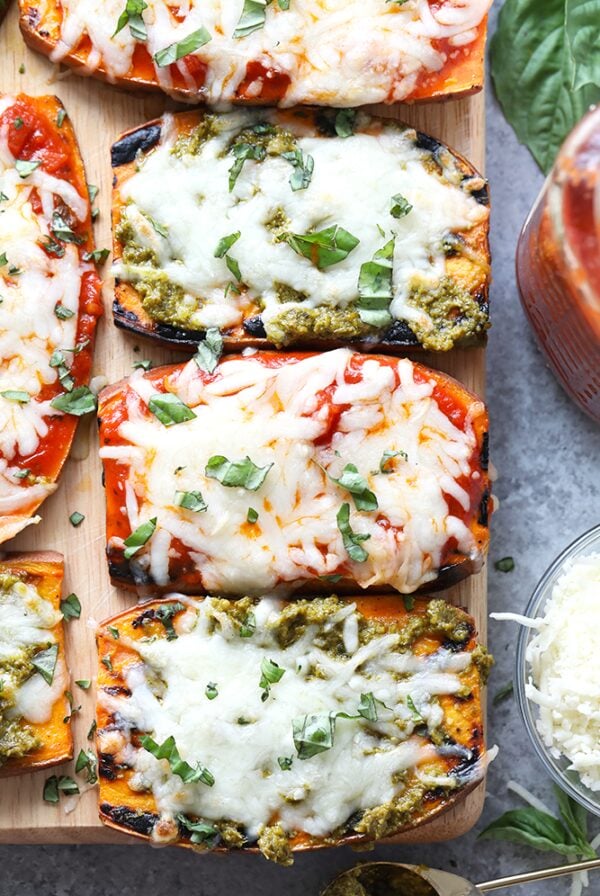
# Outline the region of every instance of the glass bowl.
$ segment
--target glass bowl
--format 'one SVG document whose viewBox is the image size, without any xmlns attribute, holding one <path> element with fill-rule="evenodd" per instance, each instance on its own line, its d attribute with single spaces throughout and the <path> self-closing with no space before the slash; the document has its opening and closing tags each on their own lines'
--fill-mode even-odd
<svg viewBox="0 0 600 896">
<path fill-rule="evenodd" d="M 575 800 L 593 814 L 600 816 L 600 791 L 594 792 L 584 785 L 576 772 L 569 770 L 569 760 L 563 756 L 557 757 L 552 755 L 536 728 L 537 706 L 526 697 L 525 688 L 529 672 L 526 654 L 527 646 L 537 630 L 521 627 L 518 638 L 516 665 L 516 694 L 519 707 L 528 734 L 535 751 L 546 770 L 554 781 Z M 525 610 L 524 616 L 534 618 L 543 615 L 543 608 L 564 568 L 566 561 L 591 553 L 600 552 L 600 525 L 597 525 L 570 544 L 554 561 L 542 576 Z"/>
</svg>

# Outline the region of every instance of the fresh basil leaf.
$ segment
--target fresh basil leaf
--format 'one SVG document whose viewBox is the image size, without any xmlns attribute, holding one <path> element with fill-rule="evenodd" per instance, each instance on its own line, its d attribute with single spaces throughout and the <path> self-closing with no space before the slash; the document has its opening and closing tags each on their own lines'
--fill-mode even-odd
<svg viewBox="0 0 600 896">
<path fill-rule="evenodd" d="M 244 621 L 241 623 L 239 633 L 240 637 L 245 638 L 252 637 L 256 629 L 256 621 L 255 616 L 253 612 L 249 612 L 246 617 Z"/>
<path fill-rule="evenodd" d="M 147 31 L 142 16 L 143 11 L 148 8 L 148 4 L 142 0 L 126 0 L 125 8 L 118 20 L 116 28 L 113 37 L 117 34 L 128 24 L 131 35 L 134 39 L 142 42 L 147 40 Z"/>
<path fill-rule="evenodd" d="M 253 508 L 249 506 L 247 513 L 247 523 L 253 524 L 257 522 L 259 515 L 257 511 Z"/>
<path fill-rule="evenodd" d="M 60 610 L 65 620 L 68 621 L 72 619 L 79 619 L 81 615 L 81 604 L 79 598 L 75 593 L 70 593 L 65 599 L 60 602 Z"/>
<path fill-rule="evenodd" d="M 255 31 L 264 27 L 266 19 L 266 8 L 272 0 L 244 0 L 242 12 L 236 28 L 233 34 L 233 38 L 238 39 L 246 37 Z"/>
<path fill-rule="evenodd" d="M 54 311 L 56 317 L 62 320 L 66 320 L 72 318 L 75 313 L 58 302 L 55 306 Z"/>
<path fill-rule="evenodd" d="M 360 318 L 366 324 L 377 327 L 385 327 L 393 321 L 389 311 L 389 307 L 393 297 L 393 262 L 395 243 L 395 238 L 393 238 L 374 254 L 372 261 L 362 264 L 360 269 L 358 285 L 359 298 L 357 302 L 357 307 Z"/>
<path fill-rule="evenodd" d="M 389 461 L 396 457 L 401 457 L 404 461 L 408 461 L 408 455 L 402 450 L 385 450 L 382 455 L 379 466 L 379 471 L 384 474 L 388 475 L 394 472 L 390 469 L 388 469 Z"/>
<path fill-rule="evenodd" d="M 294 718 L 292 722 L 293 740 L 299 760 L 306 760 L 332 748 L 334 742 L 335 726 L 336 718 L 334 713 L 327 714 L 310 714 L 300 717 Z"/>
<path fill-rule="evenodd" d="M 229 192 L 233 190 L 238 177 L 242 170 L 245 160 L 251 160 L 259 162 L 264 160 L 266 156 L 266 151 L 265 147 L 259 144 L 253 144 L 241 142 L 234 145 L 231 150 L 235 160 L 232 166 L 229 170 Z"/>
<path fill-rule="evenodd" d="M 25 160 L 15 159 L 15 168 L 21 179 L 24 179 L 33 173 L 41 165 L 41 161 L 31 160 Z"/>
<path fill-rule="evenodd" d="M 79 511 L 75 511 L 70 515 L 69 520 L 73 527 L 78 527 L 85 519 L 85 515 L 81 514 Z"/>
<path fill-rule="evenodd" d="M 192 843 L 204 845 L 208 850 L 214 848 L 220 840 L 220 834 L 218 829 L 213 825 L 199 821 L 194 822 L 189 819 L 183 814 L 178 814 L 176 818 L 183 828 L 191 834 L 190 839 Z"/>
<path fill-rule="evenodd" d="M 499 571 L 507 573 L 513 571 L 515 567 L 515 563 L 513 558 L 509 556 L 502 558 L 494 563 L 494 568 Z"/>
<path fill-rule="evenodd" d="M 55 257 L 62 258 L 65 254 L 65 248 L 50 236 L 46 236 L 43 240 L 39 240 L 38 243 L 45 252 Z"/>
<path fill-rule="evenodd" d="M 242 460 L 236 461 L 230 461 L 224 456 L 216 455 L 209 459 L 205 469 L 205 475 L 209 478 L 216 479 L 225 487 L 242 487 L 251 491 L 257 491 L 263 484 L 274 463 L 270 463 L 260 468 L 247 456 Z"/>
<path fill-rule="evenodd" d="M 44 650 L 37 653 L 32 657 L 31 663 L 33 667 L 41 676 L 48 685 L 52 685 L 56 668 L 59 648 L 58 644 L 53 644 Z"/>
<path fill-rule="evenodd" d="M 75 767 L 75 772 L 78 774 L 85 770 L 86 774 L 86 782 L 91 785 L 95 784 L 98 780 L 97 769 L 97 761 L 96 756 L 90 749 L 88 751 L 81 749 L 77 757 Z"/>
<path fill-rule="evenodd" d="M 304 234 L 284 233 L 281 238 L 298 254 L 303 256 L 313 263 L 317 268 L 323 270 L 344 260 L 356 247 L 360 240 L 338 225 L 334 225 L 321 231 Z"/>
<path fill-rule="evenodd" d="M 345 489 L 351 493 L 357 510 L 362 511 L 375 511 L 378 507 L 378 502 L 374 493 L 368 488 L 368 484 L 366 480 L 358 471 L 354 464 L 347 464 L 344 468 L 341 476 L 337 478 L 330 476 L 328 477 L 339 486 Z"/>
<path fill-rule="evenodd" d="M 554 790 L 557 800 L 562 821 L 572 841 L 576 846 L 577 854 L 590 859 L 596 858 L 596 853 L 588 840 L 587 825 L 587 814 L 585 809 L 558 787 L 554 785 Z"/>
<path fill-rule="evenodd" d="M 75 416 L 81 416 L 95 411 L 97 407 L 97 401 L 96 397 L 87 386 L 78 386 L 70 392 L 55 397 L 50 403 L 52 407 L 65 413 Z"/>
<path fill-rule="evenodd" d="M 69 796 L 79 794 L 79 788 L 76 782 L 70 776 L 59 776 L 53 775 L 44 782 L 43 797 L 44 801 L 55 804 L 59 802 L 60 791 Z"/>
<path fill-rule="evenodd" d="M 157 393 L 151 397 L 148 403 L 148 408 L 164 426 L 168 427 L 182 423 L 194 419 L 196 415 L 176 394 L 167 392 L 168 393 Z"/>
<path fill-rule="evenodd" d="M 179 601 L 160 605 L 155 612 L 155 616 L 162 624 L 165 629 L 168 641 L 176 640 L 178 636 L 174 629 L 173 620 L 177 614 L 185 610 L 184 604 Z"/>
<path fill-rule="evenodd" d="M 241 236 L 241 232 L 237 231 L 220 239 L 214 253 L 214 257 L 221 258 L 225 256 L 229 250 Z"/>
<path fill-rule="evenodd" d="M 491 71 L 495 89 L 505 115 L 520 141 L 527 146 L 543 171 L 547 173 L 551 168 L 561 144 L 572 128 L 592 104 L 600 101 L 600 58 L 597 52 L 588 53 L 590 37 L 597 50 L 599 8 L 596 2 L 579 0 L 506 0 L 499 13 L 498 25 L 490 45 Z"/>
<path fill-rule="evenodd" d="M 218 691 L 217 684 L 213 682 L 209 682 L 205 689 L 205 695 L 208 699 L 212 701 L 214 699 L 218 696 Z"/>
<path fill-rule="evenodd" d="M 293 763 L 293 756 L 288 757 L 280 756 L 277 759 L 279 767 L 283 770 L 291 770 Z"/>
<path fill-rule="evenodd" d="M 84 680 L 75 680 L 75 684 L 79 687 L 84 690 L 88 690 L 91 686 L 91 680 L 87 679 L 82 679 Z"/>
<path fill-rule="evenodd" d="M 504 700 L 512 696 L 514 692 L 514 687 L 512 679 L 496 692 L 493 698 L 493 705 L 496 706 L 500 704 Z"/>
<path fill-rule="evenodd" d="M 76 234 L 66 222 L 59 212 L 54 212 L 52 218 L 50 229 L 55 238 L 63 242 L 72 243 L 79 245 L 84 242 L 84 238 Z"/>
<path fill-rule="evenodd" d="M 211 772 L 198 764 L 195 769 L 182 759 L 177 749 L 174 737 L 170 736 L 160 745 L 149 736 L 145 735 L 140 738 L 140 746 L 159 760 L 166 759 L 173 774 L 179 776 L 184 783 L 193 783 L 200 782 L 213 787 L 215 780 Z"/>
<path fill-rule="evenodd" d="M 17 403 L 21 404 L 25 404 L 29 403 L 31 398 L 30 394 L 25 391 L 19 390 L 7 390 L 0 392 L 0 395 L 7 400 Z"/>
<path fill-rule="evenodd" d="M 237 282 L 241 282 L 242 278 L 240 269 L 239 264 L 236 260 L 229 255 L 225 255 L 225 261 L 227 266 L 229 270 L 233 275 Z"/>
<path fill-rule="evenodd" d="M 392 196 L 392 205 L 390 211 L 392 216 L 398 219 L 407 216 L 414 206 L 401 194 L 396 194 Z"/>
<path fill-rule="evenodd" d="M 206 511 L 208 506 L 204 500 L 200 491 L 177 491 L 175 494 L 175 504 L 196 513 Z"/>
<path fill-rule="evenodd" d="M 344 503 L 339 510 L 336 518 L 339 531 L 342 535 L 343 543 L 345 549 L 351 559 L 356 562 L 365 562 L 368 558 L 368 552 L 361 546 L 361 542 L 368 540 L 371 536 L 368 534 L 357 534 L 353 532 L 349 522 L 350 506 L 348 503 Z"/>
<path fill-rule="evenodd" d="M 222 355 L 223 349 L 223 339 L 219 328 L 209 328 L 206 332 L 204 340 L 198 344 L 197 352 L 194 356 L 194 360 L 199 368 L 210 374 L 214 372 Z"/>
<path fill-rule="evenodd" d="M 406 701 L 407 705 L 410 710 L 415 721 L 419 723 L 424 723 L 424 719 L 420 713 L 417 709 L 411 696 L 407 694 Z"/>
<path fill-rule="evenodd" d="M 103 249 L 98 249 L 91 252 L 87 252 L 83 253 L 83 260 L 87 262 L 92 261 L 96 264 L 100 265 L 105 263 L 108 258 L 110 254 L 110 250 L 105 248 Z"/>
<path fill-rule="evenodd" d="M 269 659 L 263 658 L 261 665 L 261 676 L 259 686 L 263 691 L 261 697 L 262 702 L 265 702 L 269 695 L 270 691 L 270 686 L 275 683 L 279 682 L 285 673 L 285 669 L 281 668 L 277 663 Z"/>
<path fill-rule="evenodd" d="M 300 149 L 282 153 L 282 158 L 290 162 L 294 169 L 289 180 L 290 185 L 293 191 L 305 189 L 310 185 L 314 168 L 314 159 L 311 155 L 303 153 Z"/>
<path fill-rule="evenodd" d="M 358 707 L 358 714 L 362 717 L 369 721 L 374 722 L 378 720 L 377 702 L 372 692 L 368 692 L 361 695 Z"/>
<path fill-rule="evenodd" d="M 508 811 L 494 821 L 479 834 L 479 839 L 487 839 L 504 840 L 527 845 L 542 851 L 549 851 L 568 856 L 572 856 L 576 850 L 569 834 L 562 823 L 551 815 L 534 808 L 530 807 Z"/>
<path fill-rule="evenodd" d="M 124 553 L 124 558 L 129 559 L 137 553 L 150 539 L 154 533 L 157 523 L 157 518 L 155 517 L 143 523 L 132 532 L 124 541 L 125 548 Z"/>
<path fill-rule="evenodd" d="M 165 67 L 196 51 L 210 41 L 213 38 L 206 28 L 203 26 L 190 34 L 182 40 L 171 44 L 154 55 L 154 61 L 160 67 Z"/>
<path fill-rule="evenodd" d="M 336 113 L 334 125 L 336 135 L 341 138 L 347 138 L 353 135 L 357 113 L 355 109 L 350 108 L 346 109 L 341 109 Z"/>
</svg>

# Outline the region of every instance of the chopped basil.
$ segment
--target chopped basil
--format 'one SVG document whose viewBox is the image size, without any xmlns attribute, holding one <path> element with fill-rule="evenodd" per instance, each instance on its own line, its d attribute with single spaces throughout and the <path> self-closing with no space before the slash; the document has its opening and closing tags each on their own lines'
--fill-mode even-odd
<svg viewBox="0 0 600 896">
<path fill-rule="evenodd" d="M 81 680 L 75 680 L 75 684 L 79 687 L 84 690 L 88 690 L 91 686 L 91 680 L 87 679 L 83 679 Z"/>
<path fill-rule="evenodd" d="M 164 67 L 176 62 L 182 58 L 195 51 L 207 43 L 212 39 L 211 35 L 206 28 L 202 26 L 180 41 L 171 44 L 154 55 L 154 61 L 160 67 Z"/>
<path fill-rule="evenodd" d="M 311 714 L 293 719 L 292 724 L 293 738 L 299 760 L 306 760 L 333 747 L 336 717 L 334 713 L 327 714 Z"/>
<path fill-rule="evenodd" d="M 293 756 L 288 757 L 280 756 L 277 760 L 280 768 L 283 770 L 290 770 L 292 766 L 293 762 Z"/>
<path fill-rule="evenodd" d="M 49 254 L 59 258 L 65 257 L 65 248 L 59 243 L 48 235 L 43 241 L 39 241 L 38 244 Z"/>
<path fill-rule="evenodd" d="M 120 639 L 120 634 L 118 630 L 115 626 L 107 625 L 107 629 L 115 641 Z"/>
<path fill-rule="evenodd" d="M 241 236 L 241 232 L 237 231 L 220 239 L 215 250 L 214 257 L 219 258 L 224 257 L 229 250 Z"/>
<path fill-rule="evenodd" d="M 263 658 L 261 665 L 261 677 L 259 682 L 259 686 L 262 690 L 261 701 L 265 702 L 268 698 L 270 691 L 270 686 L 280 681 L 285 673 L 285 669 L 281 668 L 277 663 L 269 659 Z"/>
<path fill-rule="evenodd" d="M 239 635 L 243 638 L 247 638 L 252 637 L 256 629 L 256 621 L 255 616 L 253 612 L 249 612 L 240 626 Z"/>
<path fill-rule="evenodd" d="M 209 849 L 215 848 L 220 838 L 219 830 L 213 825 L 200 821 L 193 822 L 183 814 L 179 814 L 175 817 L 185 830 L 191 833 L 190 842 L 197 844 L 201 844 Z"/>
<path fill-rule="evenodd" d="M 264 27 L 266 19 L 266 8 L 271 0 L 244 0 L 242 12 L 236 28 L 233 34 L 233 38 L 237 39 L 245 37 L 258 30 Z"/>
<path fill-rule="evenodd" d="M 31 663 L 33 667 L 41 676 L 48 685 L 52 685 L 56 668 L 59 648 L 58 644 L 53 644 L 44 650 L 39 652 L 33 656 Z"/>
<path fill-rule="evenodd" d="M 198 344 L 197 352 L 193 359 L 199 368 L 210 374 L 214 372 L 217 366 L 223 351 L 223 339 L 219 328 L 209 328 L 206 332 L 204 340 Z"/>
<path fill-rule="evenodd" d="M 511 680 L 496 692 L 493 698 L 493 705 L 496 706 L 509 697 L 513 695 L 514 689 L 513 681 Z"/>
<path fill-rule="evenodd" d="M 257 522 L 259 515 L 257 511 L 253 508 L 249 506 L 247 513 L 247 523 L 253 524 Z"/>
<path fill-rule="evenodd" d="M 515 565 L 514 559 L 510 556 L 502 558 L 494 563 L 495 569 L 502 572 L 509 572 L 514 571 Z"/>
<path fill-rule="evenodd" d="M 63 124 L 67 114 L 65 108 L 60 108 L 57 113 L 56 120 L 57 128 L 61 128 Z"/>
<path fill-rule="evenodd" d="M 159 223 L 149 216 L 147 216 L 152 226 L 156 233 L 157 233 L 164 238 L 168 238 L 168 231 L 167 227 Z"/>
<path fill-rule="evenodd" d="M 95 185 L 91 184 L 87 184 L 90 202 L 93 202 L 97 196 L 99 192 L 99 187 Z"/>
<path fill-rule="evenodd" d="M 237 282 L 241 282 L 242 280 L 241 270 L 237 261 L 229 255 L 225 255 L 225 260 L 227 267 L 233 275 L 237 281 Z"/>
<path fill-rule="evenodd" d="M 15 129 L 20 130 L 23 126 L 24 123 L 22 117 L 18 117 L 14 119 L 13 124 L 15 128 Z"/>
<path fill-rule="evenodd" d="M 312 262 L 318 269 L 323 270 L 344 260 L 356 247 L 360 240 L 338 225 L 334 225 L 321 231 L 304 234 L 284 233 L 281 238 L 298 254 L 303 256 Z"/>
<path fill-rule="evenodd" d="M 336 135 L 341 138 L 348 138 L 354 134 L 355 121 L 357 113 L 355 109 L 350 108 L 339 110 L 336 114 L 334 124 Z"/>
<path fill-rule="evenodd" d="M 401 457 L 404 461 L 408 461 L 408 455 L 402 450 L 385 450 L 382 455 L 379 466 L 379 471 L 384 474 L 388 475 L 392 473 L 393 471 L 387 468 L 390 460 L 396 457 Z"/>
<path fill-rule="evenodd" d="M 134 370 L 138 369 L 142 369 L 146 371 L 150 370 L 152 367 L 152 361 L 148 359 L 145 359 L 134 362 L 132 366 Z"/>
<path fill-rule="evenodd" d="M 235 158 L 233 165 L 229 170 L 229 193 L 233 190 L 238 177 L 242 170 L 245 161 L 249 159 L 259 162 L 263 161 L 266 156 L 266 151 L 265 147 L 259 144 L 253 144 L 241 142 L 234 145 L 231 151 Z"/>
<path fill-rule="evenodd" d="M 124 558 L 129 559 L 137 553 L 150 539 L 154 533 L 157 523 L 157 518 L 155 517 L 143 523 L 132 532 L 124 541 L 125 548 L 124 553 Z"/>
<path fill-rule="evenodd" d="M 353 532 L 349 522 L 350 506 L 348 503 L 344 503 L 339 510 L 336 518 L 339 531 L 342 535 L 343 543 L 345 549 L 351 559 L 356 562 L 365 562 L 369 556 L 367 551 L 361 546 L 361 542 L 368 540 L 371 536 L 368 534 L 358 534 Z"/>
<path fill-rule="evenodd" d="M 70 515 L 69 520 L 72 526 L 77 527 L 84 521 L 85 517 L 84 515 L 77 511 L 75 511 Z"/>
<path fill-rule="evenodd" d="M 184 783 L 191 783 L 200 782 L 208 786 L 213 786 L 215 779 L 211 772 L 198 764 L 195 769 L 184 760 L 182 760 L 176 746 L 174 737 L 170 736 L 160 745 L 149 736 L 145 735 L 140 738 L 141 746 L 159 760 L 166 759 L 174 775 L 178 775 Z"/>
<path fill-rule="evenodd" d="M 175 504 L 193 512 L 205 512 L 208 506 L 204 500 L 200 491 L 176 491 L 175 496 Z"/>
<path fill-rule="evenodd" d="M 97 724 L 96 720 L 93 720 L 88 731 L 87 736 L 87 740 L 89 741 L 93 740 L 95 733 L 97 729 Z"/>
<path fill-rule="evenodd" d="M 70 593 L 65 599 L 60 602 L 60 610 L 65 620 L 68 621 L 72 619 L 79 619 L 81 615 L 81 603 L 78 597 L 75 593 Z"/>
<path fill-rule="evenodd" d="M 174 629 L 173 620 L 178 613 L 185 610 L 184 604 L 179 601 L 169 603 L 160 605 L 155 612 L 155 616 L 162 624 L 165 629 L 168 641 L 176 640 L 178 636 Z"/>
<path fill-rule="evenodd" d="M 84 771 L 86 772 L 86 782 L 91 785 L 95 784 L 98 780 L 97 769 L 97 762 L 96 755 L 90 750 L 86 751 L 81 749 L 76 760 L 75 771 L 77 773 Z"/>
<path fill-rule="evenodd" d="M 319 579 L 326 581 L 330 583 L 338 583 L 342 579 L 342 575 L 338 574 L 333 574 L 329 575 L 325 574 L 326 575 L 319 575 Z"/>
<path fill-rule="evenodd" d="M 8 264 L 8 260 L 5 252 L 4 252 L 0 254 L 0 267 L 6 266 Z"/>
<path fill-rule="evenodd" d="M 97 249 L 91 252 L 87 252 L 83 253 L 83 260 L 87 262 L 92 261 L 97 264 L 104 264 L 108 258 L 111 251 L 105 248 L 103 249 Z"/>
<path fill-rule="evenodd" d="M 54 311 L 56 317 L 62 320 L 69 319 L 73 317 L 75 313 L 58 302 L 55 306 Z"/>
<path fill-rule="evenodd" d="M 357 710 L 359 715 L 369 721 L 374 722 L 378 720 L 377 702 L 372 692 L 361 694 L 360 702 Z"/>
<path fill-rule="evenodd" d="M 150 398 L 148 405 L 149 410 L 154 414 L 161 423 L 167 427 L 185 422 L 194 419 L 196 415 L 178 396 L 173 393 L 157 393 Z"/>
<path fill-rule="evenodd" d="M 101 662 L 108 671 L 111 672 L 113 671 L 112 660 L 110 654 L 106 654 L 101 658 Z"/>
<path fill-rule="evenodd" d="M 52 354 L 49 361 L 49 366 L 57 369 L 60 385 L 68 392 L 72 391 L 74 386 L 74 381 L 70 374 L 69 368 L 67 367 L 64 355 L 62 351 L 55 349 Z M 72 351 L 76 353 L 76 348 Z"/>
<path fill-rule="evenodd" d="M 7 400 L 21 404 L 26 404 L 30 402 L 31 396 L 27 392 L 20 390 L 7 390 L 0 392 L 0 395 Z"/>
<path fill-rule="evenodd" d="M 225 487 L 242 487 L 251 491 L 257 491 L 263 484 L 274 463 L 270 463 L 260 468 L 247 456 L 242 460 L 232 462 L 223 456 L 217 455 L 210 457 L 205 469 L 205 475 L 209 478 L 216 479 Z"/>
<path fill-rule="evenodd" d="M 43 791 L 43 797 L 44 801 L 55 804 L 59 803 L 59 796 L 61 792 L 67 795 L 76 795 L 80 792 L 77 784 L 70 776 L 59 776 L 53 775 L 45 781 Z"/>
<path fill-rule="evenodd" d="M 375 511 L 378 507 L 378 502 L 374 493 L 369 490 L 367 481 L 358 471 L 355 465 L 351 464 L 347 464 L 344 468 L 341 476 L 337 478 L 329 476 L 332 481 L 352 494 L 357 511 Z"/>
<path fill-rule="evenodd" d="M 87 386 L 79 386 L 72 391 L 55 397 L 50 403 L 52 407 L 65 413 L 75 416 L 81 416 L 95 411 L 97 406 L 97 401 L 96 397 Z"/>
<path fill-rule="evenodd" d="M 72 716 L 78 713 L 81 709 L 81 705 L 74 707 L 74 699 L 72 694 L 70 690 L 65 690 L 64 695 L 69 705 L 70 713 L 63 719 L 63 723 L 66 724 L 71 720 Z"/>
<path fill-rule="evenodd" d="M 218 696 L 218 691 L 217 684 L 213 682 L 209 682 L 205 689 L 205 695 L 208 699 L 212 701 L 214 699 Z"/>
<path fill-rule="evenodd" d="M 395 242 L 394 237 L 379 250 L 375 253 L 372 260 L 361 265 L 358 284 L 359 297 L 357 306 L 360 318 L 366 324 L 377 327 L 384 327 L 391 323 L 392 319 L 388 309 L 393 297 L 393 261 Z"/>
<path fill-rule="evenodd" d="M 304 154 L 299 148 L 293 151 L 282 153 L 282 157 L 291 163 L 294 169 L 289 180 L 290 185 L 293 191 L 305 189 L 310 185 L 314 168 L 314 158 L 308 154 Z"/>
<path fill-rule="evenodd" d="M 413 206 L 405 197 L 400 194 L 396 194 L 391 197 L 392 205 L 390 210 L 390 214 L 397 219 L 406 216 L 412 210 Z"/>
<path fill-rule="evenodd" d="M 41 165 L 41 161 L 29 160 L 25 160 L 15 159 L 15 168 L 21 179 L 24 179 L 30 175 Z"/>
<path fill-rule="evenodd" d="M 121 31 L 128 24 L 131 35 L 135 40 L 142 41 L 147 41 L 147 31 L 142 16 L 143 11 L 148 8 L 148 4 L 142 0 L 126 0 L 125 8 L 119 17 L 113 37 Z"/>
<path fill-rule="evenodd" d="M 24 62 L 23 64 L 22 62 L 19 66 L 18 70 L 19 74 L 25 74 L 26 70 Z M 1 5 L 6 6 L 6 2 Z"/>
<path fill-rule="evenodd" d="M 32 471 L 28 468 L 24 468 L 17 471 L 13 474 L 14 478 L 19 479 L 25 479 L 32 475 Z"/>
<path fill-rule="evenodd" d="M 415 598 L 410 595 L 403 595 L 402 597 L 405 609 L 409 612 L 413 610 L 415 606 Z"/>
<path fill-rule="evenodd" d="M 67 243 L 73 243 L 79 245 L 84 242 L 84 238 L 75 234 L 71 227 L 67 224 L 62 216 L 58 212 L 54 212 L 50 229 L 55 238 Z"/>
<path fill-rule="evenodd" d="M 406 700 L 407 705 L 411 712 L 415 721 L 418 723 L 423 724 L 425 721 L 416 707 L 413 700 L 410 695 L 407 695 Z"/>
</svg>

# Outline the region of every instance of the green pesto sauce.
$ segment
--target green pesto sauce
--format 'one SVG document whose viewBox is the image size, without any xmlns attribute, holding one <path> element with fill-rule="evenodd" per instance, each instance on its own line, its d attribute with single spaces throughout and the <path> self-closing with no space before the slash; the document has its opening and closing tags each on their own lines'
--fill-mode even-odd
<svg viewBox="0 0 600 896">
<path fill-rule="evenodd" d="M 257 843 L 260 850 L 267 859 L 285 866 L 289 866 L 294 863 L 290 843 L 290 837 L 284 830 L 280 823 L 264 826 L 260 831 Z"/>
<path fill-rule="evenodd" d="M 297 140 L 291 133 L 276 125 L 258 125 L 245 128 L 238 132 L 230 143 L 228 152 L 235 146 L 241 144 L 249 144 L 256 147 L 261 147 L 265 149 L 267 156 L 277 156 L 287 152 L 293 152 L 297 147 Z"/>
<path fill-rule="evenodd" d="M 39 746 L 40 742 L 33 733 L 31 728 L 18 717 L 9 717 L 9 713 L 15 707 L 17 690 L 35 671 L 32 662 L 33 657 L 44 647 L 36 645 L 21 649 L 19 656 L 0 663 L 0 768 L 7 760 L 20 758 Z M 19 577 L 3 576 L 0 579 L 0 592 L 9 590 L 19 581 Z"/>
<path fill-rule="evenodd" d="M 198 155 L 205 143 L 219 134 L 220 130 L 217 116 L 206 114 L 195 128 L 187 134 L 181 134 L 177 139 L 171 151 L 173 155 L 182 158 L 187 155 Z"/>
<path fill-rule="evenodd" d="M 478 302 L 466 289 L 462 289 L 449 278 L 443 277 L 436 289 L 418 283 L 412 286 L 408 303 L 427 312 L 433 324 L 433 331 L 427 326 L 411 321 L 410 326 L 425 349 L 441 351 L 451 350 L 456 343 L 465 344 L 484 333 L 489 326 L 489 321 L 487 315 Z"/>
<path fill-rule="evenodd" d="M 344 874 L 330 885 L 326 890 L 324 896 L 435 896 L 436 892 L 428 882 L 416 876 L 406 869 L 392 866 L 382 866 L 367 864 L 366 866 L 354 868 Z"/>
<path fill-rule="evenodd" d="M 267 338 L 278 347 L 285 346 L 297 341 L 305 341 L 313 338 L 336 339 L 347 341 L 360 339 L 377 332 L 373 328 L 364 323 L 360 318 L 358 311 L 354 307 L 338 308 L 327 306 L 314 308 L 293 308 L 285 309 L 266 324 Z"/>
</svg>

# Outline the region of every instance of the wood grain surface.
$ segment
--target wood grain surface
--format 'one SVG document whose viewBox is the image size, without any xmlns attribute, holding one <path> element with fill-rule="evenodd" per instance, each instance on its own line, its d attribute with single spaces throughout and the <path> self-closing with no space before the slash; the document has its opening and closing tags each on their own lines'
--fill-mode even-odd
<svg viewBox="0 0 600 896">
<path fill-rule="evenodd" d="M 83 604 L 81 619 L 67 623 L 67 656 L 73 679 L 94 679 L 96 659 L 94 632 L 95 623 L 129 606 L 133 595 L 119 591 L 110 585 L 104 553 L 104 501 L 94 419 L 81 422 L 73 450 L 55 494 L 39 509 L 42 521 L 6 545 L 9 550 L 58 550 L 65 555 L 65 594 L 75 591 Z M 162 95 L 128 93 L 58 68 L 26 47 L 18 30 L 18 9 L 14 2 L 0 29 L 0 91 L 12 95 L 21 92 L 37 95 L 51 93 L 59 95 L 72 119 L 80 144 L 89 182 L 99 186 L 96 246 L 110 248 L 110 145 L 120 133 L 177 106 Z M 59 807 L 42 802 L 43 786 L 47 771 L 0 781 L 0 843 L 133 843 L 132 838 L 109 831 L 97 819 L 96 790 L 79 781 L 83 796 L 60 801 Z M 482 170 L 484 158 L 484 103 L 482 94 L 462 100 L 418 106 L 375 107 L 374 111 L 406 121 L 450 144 Z M 180 360 L 182 355 L 135 340 L 114 328 L 111 318 L 112 283 L 105 268 L 105 318 L 101 321 L 93 372 L 112 382 L 129 373 L 134 359 L 149 358 L 156 364 Z M 465 832 L 475 823 L 483 806 L 484 784 L 480 785 L 453 809 L 436 820 L 399 837 L 398 842 L 419 842 L 449 839 Z M 483 349 L 457 351 L 446 357 L 422 355 L 424 361 L 457 377 L 469 388 L 483 396 L 485 381 L 485 353 Z M 481 638 L 485 640 L 486 602 L 485 570 L 443 595 L 470 610 L 477 622 Z M 84 691 L 72 685 L 76 706 L 81 704 L 81 711 L 74 716 L 75 755 L 90 745 L 86 738 L 94 713 L 94 688 Z M 86 515 L 83 523 L 76 529 L 69 524 L 69 515 L 76 510 Z M 75 776 L 72 762 L 56 772 Z"/>
</svg>

